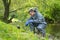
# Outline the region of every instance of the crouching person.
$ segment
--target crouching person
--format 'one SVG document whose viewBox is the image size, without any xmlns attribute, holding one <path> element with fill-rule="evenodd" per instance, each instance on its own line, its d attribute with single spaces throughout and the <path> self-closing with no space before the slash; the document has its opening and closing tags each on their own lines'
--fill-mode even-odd
<svg viewBox="0 0 60 40">
<path fill-rule="evenodd" d="M 31 16 L 28 20 L 25 25 L 28 26 L 29 25 L 32 32 L 33 30 L 34 32 L 35 26 L 37 30 L 42 33 L 43 38 L 45 35 L 46 34 L 44 29 L 46 28 L 46 24 L 48 23 L 46 23 L 44 18 L 41 13 L 38 12 L 35 8 L 31 8 L 29 11 L 30 16 Z"/>
</svg>

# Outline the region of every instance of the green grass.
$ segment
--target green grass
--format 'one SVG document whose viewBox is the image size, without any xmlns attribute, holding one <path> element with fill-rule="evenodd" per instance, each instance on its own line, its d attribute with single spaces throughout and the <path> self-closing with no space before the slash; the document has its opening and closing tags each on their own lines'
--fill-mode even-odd
<svg viewBox="0 0 60 40">
<path fill-rule="evenodd" d="M 17 29 L 15 26 L 8 24 L 5 23 L 0 21 L 0 40 L 38 40 L 38 38 L 37 37 L 33 35 L 33 33 L 29 32 L 27 33 L 23 31 L 25 30 L 21 29 Z"/>
<path fill-rule="evenodd" d="M 26 29 L 20 28 L 22 29 L 17 29 L 17 27 L 10 24 L 7 24 L 1 21 L 0 22 L 0 40 L 38 40 L 40 39 L 36 36 L 38 35 L 34 35 L 32 32 L 29 31 L 24 30 Z M 48 40 L 47 36 L 45 39 L 46 40 Z"/>
<path fill-rule="evenodd" d="M 12 40 L 16 40 L 17 39 L 17 35 L 16 37 L 17 34 L 13 34 L 13 33 L 17 33 L 17 31 L 16 27 L 13 26 L 2 22 L 0 20 L 0 39 L 3 40 L 9 40 L 7 39 Z"/>
</svg>

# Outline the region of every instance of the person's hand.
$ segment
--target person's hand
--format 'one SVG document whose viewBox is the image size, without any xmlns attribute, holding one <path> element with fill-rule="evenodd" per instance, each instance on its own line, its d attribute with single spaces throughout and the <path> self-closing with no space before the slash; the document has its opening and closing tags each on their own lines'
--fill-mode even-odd
<svg viewBox="0 0 60 40">
<path fill-rule="evenodd" d="M 33 20 L 28 20 L 25 25 L 28 26 L 28 24 L 33 22 Z"/>
<path fill-rule="evenodd" d="M 27 21 L 25 24 L 25 26 L 28 26 L 29 22 Z"/>
</svg>

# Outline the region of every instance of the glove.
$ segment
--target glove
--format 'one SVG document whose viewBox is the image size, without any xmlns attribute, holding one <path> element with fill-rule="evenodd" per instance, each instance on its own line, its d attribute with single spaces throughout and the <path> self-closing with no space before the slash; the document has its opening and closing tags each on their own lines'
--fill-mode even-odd
<svg viewBox="0 0 60 40">
<path fill-rule="evenodd" d="M 29 22 L 27 21 L 25 25 L 28 26 Z"/>
<path fill-rule="evenodd" d="M 33 22 L 33 20 L 28 20 L 25 25 L 28 26 L 28 24 Z"/>
</svg>

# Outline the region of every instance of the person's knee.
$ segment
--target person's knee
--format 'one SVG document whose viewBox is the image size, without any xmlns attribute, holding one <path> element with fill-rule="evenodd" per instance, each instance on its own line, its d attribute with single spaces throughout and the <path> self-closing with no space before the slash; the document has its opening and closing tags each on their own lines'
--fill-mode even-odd
<svg viewBox="0 0 60 40">
<path fill-rule="evenodd" d="M 37 27 L 38 30 L 41 31 L 42 31 L 42 28 L 41 27 Z"/>
<path fill-rule="evenodd" d="M 39 27 L 36 28 L 41 32 L 45 32 L 45 30 L 43 28 Z"/>
<path fill-rule="evenodd" d="M 46 27 L 46 25 L 44 24 L 40 24 L 38 27 L 38 28 L 43 29 L 47 28 Z"/>
</svg>

